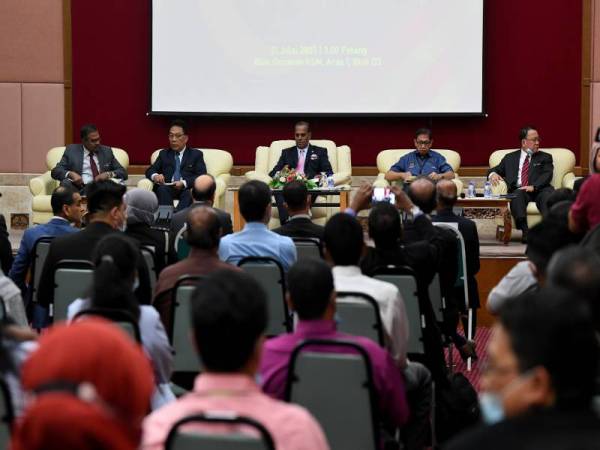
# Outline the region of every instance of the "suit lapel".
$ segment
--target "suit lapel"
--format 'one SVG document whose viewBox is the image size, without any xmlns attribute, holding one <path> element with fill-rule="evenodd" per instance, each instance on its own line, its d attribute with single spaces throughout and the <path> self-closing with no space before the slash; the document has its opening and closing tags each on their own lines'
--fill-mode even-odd
<svg viewBox="0 0 600 450">
<path fill-rule="evenodd" d="M 291 149 L 290 162 L 291 169 L 296 169 L 296 168 L 298 164 L 298 150 L 296 146 Z"/>
<path fill-rule="evenodd" d="M 80 150 L 77 154 L 77 155 L 79 159 L 80 160 L 76 161 L 76 165 L 75 169 L 78 170 L 78 173 L 81 174 L 83 173 L 83 165 L 85 154 L 85 149 L 82 143 L 80 146 Z"/>
</svg>

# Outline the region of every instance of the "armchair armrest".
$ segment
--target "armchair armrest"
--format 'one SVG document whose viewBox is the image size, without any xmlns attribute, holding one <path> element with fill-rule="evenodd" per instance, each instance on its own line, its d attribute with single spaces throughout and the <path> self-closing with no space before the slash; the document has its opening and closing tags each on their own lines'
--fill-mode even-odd
<svg viewBox="0 0 600 450">
<path fill-rule="evenodd" d="M 386 180 L 385 179 L 385 174 L 381 173 L 379 173 L 376 179 L 373 183 L 373 186 L 376 187 L 380 188 L 382 187 L 386 187 L 390 186 L 390 183 Z"/>
<path fill-rule="evenodd" d="M 496 186 L 492 185 L 491 187 L 493 196 L 494 195 L 502 195 L 507 194 L 508 190 L 508 188 L 506 182 L 502 180 L 501 182 L 500 180 Z"/>
<path fill-rule="evenodd" d="M 50 175 L 50 171 L 46 171 L 45 173 L 39 176 L 32 178 L 29 183 L 30 190 L 33 196 L 44 195 L 50 195 L 54 188 L 57 183 Z"/>
<path fill-rule="evenodd" d="M 334 173 L 333 175 L 334 185 L 337 186 L 350 183 L 351 178 L 351 174 L 346 172 L 341 172 L 339 173 Z"/>
<path fill-rule="evenodd" d="M 257 180 L 265 182 L 267 184 L 269 184 L 272 179 L 266 174 L 255 171 L 250 171 L 245 173 L 246 178 L 249 180 Z"/>
<path fill-rule="evenodd" d="M 562 182 L 562 187 L 566 188 L 573 189 L 574 183 L 576 179 L 580 178 L 581 177 L 576 177 L 574 173 L 570 172 L 564 175 Z"/>
<path fill-rule="evenodd" d="M 141 189 L 146 189 L 144 190 L 152 191 L 153 189 L 153 182 L 150 180 L 146 178 L 143 178 L 137 183 L 137 187 Z"/>
</svg>

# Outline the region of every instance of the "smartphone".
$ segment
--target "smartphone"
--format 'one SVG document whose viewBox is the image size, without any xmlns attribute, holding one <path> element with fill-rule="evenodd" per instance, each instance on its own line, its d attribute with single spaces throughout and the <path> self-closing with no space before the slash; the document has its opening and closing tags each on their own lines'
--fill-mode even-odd
<svg viewBox="0 0 600 450">
<path fill-rule="evenodd" d="M 395 194 L 391 191 L 389 187 L 377 188 L 377 187 L 373 189 L 372 203 L 382 202 L 386 202 L 391 204 L 395 204 Z"/>
</svg>

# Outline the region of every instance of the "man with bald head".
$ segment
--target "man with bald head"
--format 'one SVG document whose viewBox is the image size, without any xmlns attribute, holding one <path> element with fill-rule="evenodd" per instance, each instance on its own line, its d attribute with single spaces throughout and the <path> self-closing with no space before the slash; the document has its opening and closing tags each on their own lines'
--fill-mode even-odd
<svg viewBox="0 0 600 450">
<path fill-rule="evenodd" d="M 236 267 L 221 261 L 218 256 L 218 251 L 221 235 L 221 224 L 217 211 L 212 207 L 200 204 L 190 210 L 186 219 L 184 237 L 191 248 L 188 257 L 177 263 L 167 267 L 161 272 L 156 285 L 153 304 L 159 312 L 164 325 L 168 333 L 171 328 L 171 319 L 170 314 L 173 295 L 171 290 L 182 275 L 203 276 L 220 269 L 241 270 Z"/>
</svg>

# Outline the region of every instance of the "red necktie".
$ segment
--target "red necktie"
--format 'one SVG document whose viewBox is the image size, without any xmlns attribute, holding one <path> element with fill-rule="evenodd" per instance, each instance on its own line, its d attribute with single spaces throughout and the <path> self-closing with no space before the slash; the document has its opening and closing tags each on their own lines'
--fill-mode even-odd
<svg viewBox="0 0 600 450">
<path fill-rule="evenodd" d="M 98 175 L 99 174 L 97 166 L 94 160 L 93 155 L 91 152 L 89 155 L 90 161 L 90 165 L 92 173 L 93 178 L 95 179 Z"/>
<path fill-rule="evenodd" d="M 523 164 L 521 172 L 521 186 L 528 186 L 528 176 L 529 170 L 530 160 L 529 156 L 527 156 Z"/>
</svg>

